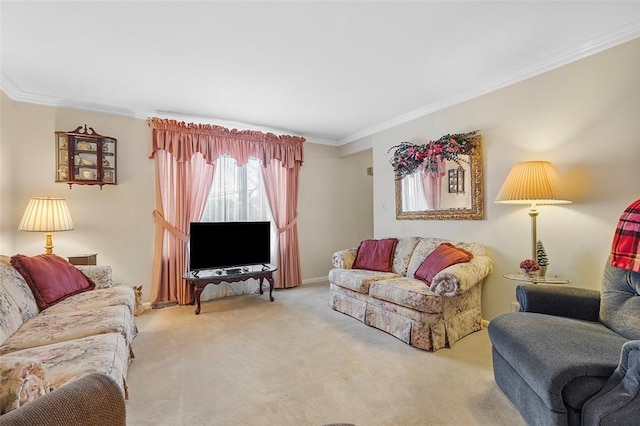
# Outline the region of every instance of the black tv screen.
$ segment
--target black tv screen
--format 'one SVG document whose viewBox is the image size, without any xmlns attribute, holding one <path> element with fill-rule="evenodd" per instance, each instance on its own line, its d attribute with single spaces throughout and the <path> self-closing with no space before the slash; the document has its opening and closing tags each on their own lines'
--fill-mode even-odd
<svg viewBox="0 0 640 426">
<path fill-rule="evenodd" d="M 243 221 L 245 222 L 190 222 L 190 258 L 189 267 L 191 271 L 270 263 L 271 251 L 270 243 L 271 225 L 269 221 L 253 222 Z"/>
</svg>

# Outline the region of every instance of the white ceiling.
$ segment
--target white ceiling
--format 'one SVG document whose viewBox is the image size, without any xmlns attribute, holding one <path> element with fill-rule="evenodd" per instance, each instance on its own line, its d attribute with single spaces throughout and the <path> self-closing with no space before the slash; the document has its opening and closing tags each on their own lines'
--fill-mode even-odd
<svg viewBox="0 0 640 426">
<path fill-rule="evenodd" d="M 144 118 L 153 116 L 300 135 L 313 142 L 339 145 L 565 64 L 640 36 L 640 1 L 467 1 L 325 1 L 227 2 L 131 1 L 37 2 L 1 1 L 1 88 L 16 101 L 91 109 Z"/>
</svg>

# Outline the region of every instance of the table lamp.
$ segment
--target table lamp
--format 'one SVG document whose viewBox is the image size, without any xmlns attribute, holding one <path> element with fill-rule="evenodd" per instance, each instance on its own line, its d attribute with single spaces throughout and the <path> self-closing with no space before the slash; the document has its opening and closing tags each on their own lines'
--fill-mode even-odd
<svg viewBox="0 0 640 426">
<path fill-rule="evenodd" d="M 18 228 L 19 230 L 33 232 L 46 232 L 45 250 L 45 254 L 53 254 L 52 232 L 74 230 L 73 222 L 65 200 L 61 198 L 35 197 L 29 201 Z"/>
<path fill-rule="evenodd" d="M 538 205 L 570 204 L 561 187 L 558 176 L 550 162 L 544 161 L 529 161 L 515 164 L 510 171 L 494 202 L 501 204 L 513 204 L 530 205 L 531 229 L 532 234 L 531 259 L 536 259 L 536 248 L 537 238 L 536 219 L 538 214 L 537 209 Z"/>
</svg>

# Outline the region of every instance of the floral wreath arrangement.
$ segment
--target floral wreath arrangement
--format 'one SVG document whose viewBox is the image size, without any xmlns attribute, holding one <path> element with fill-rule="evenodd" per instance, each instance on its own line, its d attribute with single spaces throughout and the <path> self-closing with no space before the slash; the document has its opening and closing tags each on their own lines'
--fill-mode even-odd
<svg viewBox="0 0 640 426">
<path fill-rule="evenodd" d="M 435 141 L 431 141 L 426 144 L 418 145 L 408 142 L 403 142 L 390 148 L 387 152 L 396 149 L 390 161 L 398 179 L 401 179 L 415 172 L 419 167 L 422 162 L 425 162 L 425 172 L 438 173 L 438 161 L 441 159 L 452 161 L 459 165 L 463 162 L 467 163 L 469 162 L 459 157 L 462 155 L 470 155 L 477 144 L 478 130 L 466 133 L 448 134 L 443 136 Z"/>
</svg>

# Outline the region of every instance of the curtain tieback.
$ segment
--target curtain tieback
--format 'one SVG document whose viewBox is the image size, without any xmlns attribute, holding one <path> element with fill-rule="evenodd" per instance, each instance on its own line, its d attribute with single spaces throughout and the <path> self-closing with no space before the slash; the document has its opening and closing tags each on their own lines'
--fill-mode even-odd
<svg viewBox="0 0 640 426">
<path fill-rule="evenodd" d="M 278 229 L 278 233 L 283 233 L 291 229 L 297 222 L 297 214 L 288 224 L 283 227 L 279 228 Z"/>
<path fill-rule="evenodd" d="M 189 243 L 189 237 L 174 226 L 165 219 L 159 211 L 154 210 L 153 214 L 157 222 L 159 222 L 162 227 L 171 233 L 171 234 L 185 243 Z"/>
</svg>

